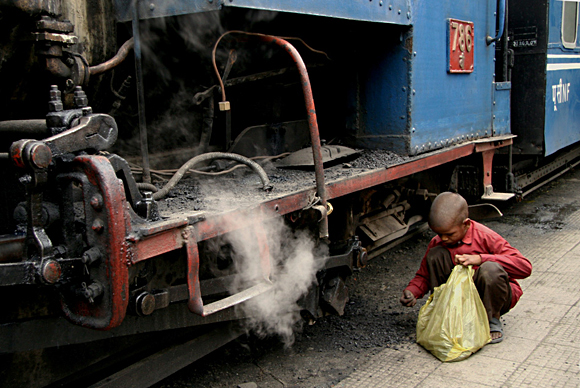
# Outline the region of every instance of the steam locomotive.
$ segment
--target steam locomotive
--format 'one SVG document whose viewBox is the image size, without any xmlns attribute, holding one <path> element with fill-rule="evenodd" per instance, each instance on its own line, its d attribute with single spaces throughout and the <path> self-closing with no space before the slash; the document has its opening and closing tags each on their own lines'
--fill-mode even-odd
<svg viewBox="0 0 580 388">
<path fill-rule="evenodd" d="M 423 226 L 431 200 L 439 191 L 457 190 L 472 202 L 520 199 L 550 174 L 560 174 L 578 163 L 580 50 L 578 46 L 579 2 L 555 0 L 488 0 L 484 1 L 356 0 L 347 2 L 279 0 L 113 0 L 0 0 L 0 131 L 1 195 L 0 208 L 0 353 L 2 386 L 43 386 L 70 383 L 74 375 L 95 386 L 121 386 L 131 381 L 146 387 L 236 336 L 238 321 L 292 341 L 292 328 L 298 319 L 315 320 L 327 314 L 343 314 L 348 298 L 346 279 L 371 258 L 384 253 L 392 242 Z M 164 343 L 175 342 L 177 351 L 165 361 L 163 371 L 128 366 L 100 383 L 97 372 L 127 364 L 137 345 L 146 342 L 155 351 Z M 184 341 L 192 332 L 203 336 Z"/>
</svg>

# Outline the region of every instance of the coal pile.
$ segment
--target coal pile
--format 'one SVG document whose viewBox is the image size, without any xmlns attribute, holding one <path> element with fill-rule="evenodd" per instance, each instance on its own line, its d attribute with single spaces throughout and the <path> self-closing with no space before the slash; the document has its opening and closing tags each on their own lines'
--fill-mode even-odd
<svg viewBox="0 0 580 388">
<path fill-rule="evenodd" d="M 203 211 L 209 214 L 254 206 L 265 201 L 283 197 L 303 190 L 314 189 L 316 185 L 315 175 L 313 169 L 278 169 L 272 163 L 264 167 L 273 188 L 269 193 L 262 189 L 262 184 L 257 174 L 247 168 L 241 168 L 225 175 L 209 176 L 198 176 L 192 175 L 184 178 L 170 191 L 165 199 L 159 202 L 159 210 L 162 216 L 167 217 L 173 214 L 186 211 Z M 325 168 L 325 182 L 328 183 L 350 178 L 363 172 L 390 167 L 408 161 L 409 157 L 399 155 L 389 151 L 362 150 L 357 158 L 347 163 L 343 163 Z M 156 184 L 159 188 L 165 184 L 160 182 Z"/>
<path fill-rule="evenodd" d="M 410 160 L 410 157 L 402 156 L 390 151 L 382 150 L 363 150 L 361 156 L 351 162 L 352 167 L 368 170 L 383 168 L 403 163 Z"/>
</svg>

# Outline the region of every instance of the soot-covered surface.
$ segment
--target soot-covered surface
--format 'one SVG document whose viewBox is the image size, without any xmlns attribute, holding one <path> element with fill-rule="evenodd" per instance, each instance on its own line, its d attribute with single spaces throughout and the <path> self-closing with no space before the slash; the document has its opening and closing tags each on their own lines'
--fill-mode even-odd
<svg viewBox="0 0 580 388">
<path fill-rule="evenodd" d="M 296 192 L 315 187 L 315 176 L 313 170 L 304 170 L 276 168 L 271 162 L 263 166 L 273 187 L 272 191 L 267 192 L 262 189 L 262 183 L 257 175 L 247 168 L 240 168 L 226 175 L 212 176 L 188 176 L 183 178 L 168 194 L 165 199 L 159 202 L 159 208 L 161 215 L 167 217 L 182 211 L 203 211 L 209 213 L 218 213 L 223 211 L 252 206 L 264 201 L 283 197 Z M 367 150 L 362 152 L 354 159 L 340 160 L 338 164 L 325 168 L 325 182 L 328 183 L 355 176 L 359 174 L 400 164 L 410 159 L 388 151 L 371 151 Z M 162 183 L 158 183 L 158 187 L 162 187 Z"/>
</svg>

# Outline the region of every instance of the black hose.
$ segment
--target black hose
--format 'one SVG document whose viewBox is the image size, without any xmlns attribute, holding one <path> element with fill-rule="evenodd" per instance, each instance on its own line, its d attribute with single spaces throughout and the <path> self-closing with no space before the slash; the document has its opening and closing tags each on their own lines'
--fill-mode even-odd
<svg viewBox="0 0 580 388">
<path fill-rule="evenodd" d="M 145 191 L 158 192 L 159 190 L 156 186 L 150 183 L 141 182 L 137 182 L 136 184 L 138 189 L 141 191 Z"/>
<path fill-rule="evenodd" d="M 271 189 L 270 181 L 262 167 L 255 162 L 243 156 L 237 154 L 217 152 L 212 152 L 204 154 L 192 158 L 183 165 L 173 176 L 162 189 L 152 195 L 154 200 L 159 200 L 166 196 L 169 191 L 177 184 L 188 170 L 192 168 L 195 164 L 216 159 L 230 159 L 245 164 L 258 174 L 263 184 L 263 189 L 267 191 Z"/>
</svg>

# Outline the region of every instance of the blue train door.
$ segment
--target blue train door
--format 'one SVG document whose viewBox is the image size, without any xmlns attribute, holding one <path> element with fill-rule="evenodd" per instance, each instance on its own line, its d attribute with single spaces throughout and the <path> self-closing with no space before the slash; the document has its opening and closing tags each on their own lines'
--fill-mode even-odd
<svg viewBox="0 0 580 388">
<path fill-rule="evenodd" d="M 570 1 L 552 0 L 550 4 L 549 21 L 549 38 L 547 54 L 546 75 L 545 120 L 545 155 L 549 155 L 580 140 L 580 44 L 578 40 L 578 28 L 580 5 L 579 1 Z"/>
</svg>

